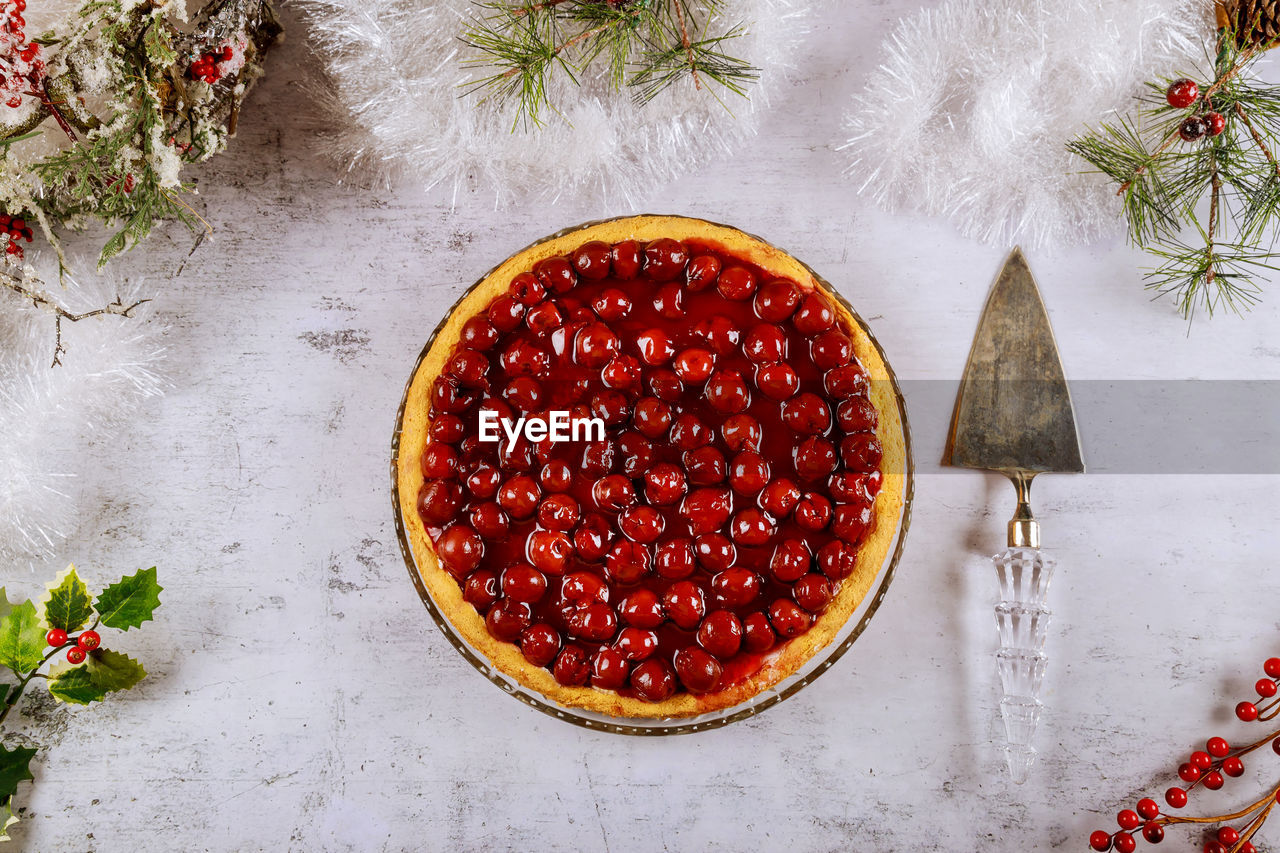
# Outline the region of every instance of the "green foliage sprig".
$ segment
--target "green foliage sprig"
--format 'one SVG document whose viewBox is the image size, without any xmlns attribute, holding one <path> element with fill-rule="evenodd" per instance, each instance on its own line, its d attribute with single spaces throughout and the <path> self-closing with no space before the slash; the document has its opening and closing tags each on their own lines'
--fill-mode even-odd
<svg viewBox="0 0 1280 853">
<path fill-rule="evenodd" d="M 1254 304 L 1262 293 L 1255 276 L 1265 270 L 1277 270 L 1274 243 L 1280 215 L 1280 164 L 1274 154 L 1280 147 L 1280 88 L 1259 80 L 1253 65 L 1274 42 L 1252 43 L 1228 29 L 1220 32 L 1218 54 L 1210 60 L 1199 99 L 1187 109 L 1170 106 L 1165 96 L 1172 79 L 1148 84 L 1147 105 L 1136 115 L 1103 124 L 1070 143 L 1067 147 L 1117 184 L 1132 242 L 1153 254 L 1158 264 L 1145 275 L 1147 288 L 1173 297 L 1184 317 L 1190 319 L 1199 308 L 1210 314 L 1223 307 L 1238 313 Z M 1184 142 L 1179 132 L 1184 120 L 1213 111 L 1226 119 L 1222 133 Z"/>
<path fill-rule="evenodd" d="M 8 670 L 14 681 L 0 675 L 0 725 L 7 719 L 31 684 L 43 680 L 50 695 L 60 702 L 83 705 L 102 700 L 110 693 L 130 689 L 147 675 L 142 665 L 126 654 L 99 645 L 98 627 L 129 631 L 152 619 L 160 603 L 156 567 L 139 571 L 105 587 L 94 599 L 72 565 L 56 577 L 39 601 L 28 600 L 14 606 L 0 587 L 0 668 Z M 6 737 L 0 744 L 0 840 L 8 840 L 7 829 L 17 821 L 12 805 L 19 783 L 34 780 L 29 765 L 38 750 L 28 745 L 10 745 Z M 83 663 L 50 667 L 55 658 L 69 654 Z"/>
<path fill-rule="evenodd" d="M 601 73 L 615 90 L 632 89 L 638 102 L 646 103 L 680 80 L 689 80 L 695 88 L 719 99 L 721 91 L 746 98 L 748 86 L 758 79 L 760 70 L 728 53 L 726 44 L 746 33 L 743 25 L 722 25 L 723 0 L 708 0 L 696 6 L 688 0 L 545 0 L 514 2 L 485 0 L 468 23 L 461 40 L 480 53 L 466 64 L 493 71 L 469 84 L 466 92 L 518 103 L 515 125 L 543 126 L 546 111 L 557 112 L 547 89 L 552 76 L 559 75 L 577 85 L 584 74 Z"/>
</svg>

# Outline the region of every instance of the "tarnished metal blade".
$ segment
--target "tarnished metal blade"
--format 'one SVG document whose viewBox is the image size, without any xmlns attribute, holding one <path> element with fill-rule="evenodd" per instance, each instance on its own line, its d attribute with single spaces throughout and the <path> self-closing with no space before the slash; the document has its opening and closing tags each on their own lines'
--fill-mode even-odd
<svg viewBox="0 0 1280 853">
<path fill-rule="evenodd" d="M 1011 472 L 1084 472 L 1084 468 L 1073 407 L 1047 312 L 1021 249 L 1012 250 L 990 294 L 980 321 L 956 401 L 943 464 Z"/>
</svg>

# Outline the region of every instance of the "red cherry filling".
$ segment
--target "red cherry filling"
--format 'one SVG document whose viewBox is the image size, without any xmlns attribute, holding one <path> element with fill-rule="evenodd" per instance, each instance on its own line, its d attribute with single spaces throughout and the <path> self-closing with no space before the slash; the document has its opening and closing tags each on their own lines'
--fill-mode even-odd
<svg viewBox="0 0 1280 853">
<path fill-rule="evenodd" d="M 481 614 L 492 637 L 515 644 L 529 664 L 548 668 L 557 681 L 659 702 L 680 690 L 705 694 L 752 676 L 765 652 L 807 631 L 858 567 L 859 549 L 874 522 L 873 505 L 882 483 L 877 410 L 870 400 L 870 380 L 830 299 L 710 246 L 663 239 L 644 244 L 588 242 L 564 257 L 550 257 L 511 277 L 506 291 L 462 326 L 460 339 L 430 390 L 429 440 L 417 460 L 424 479 L 416 504 L 442 568 L 458 580 L 463 599 Z M 479 440 L 480 413 L 551 424 L 555 410 L 603 420 L 606 434 L 587 441 Z"/>
</svg>

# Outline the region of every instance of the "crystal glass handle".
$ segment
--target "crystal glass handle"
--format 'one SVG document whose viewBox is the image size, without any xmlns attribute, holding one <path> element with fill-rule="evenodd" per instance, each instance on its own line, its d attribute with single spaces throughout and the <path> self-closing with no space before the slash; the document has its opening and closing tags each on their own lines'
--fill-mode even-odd
<svg viewBox="0 0 1280 853">
<path fill-rule="evenodd" d="M 1026 781 L 1037 754 L 1032 742 L 1043 708 L 1039 695 L 1047 660 L 1043 650 L 1051 614 L 1044 601 L 1053 572 L 1053 563 L 1040 549 L 1013 547 L 993 557 L 1000 588 L 1000 600 L 994 609 L 1000 646 L 996 656 L 1003 694 L 1000 705 L 1006 736 L 1004 751 L 1012 780 L 1019 784 Z"/>
</svg>

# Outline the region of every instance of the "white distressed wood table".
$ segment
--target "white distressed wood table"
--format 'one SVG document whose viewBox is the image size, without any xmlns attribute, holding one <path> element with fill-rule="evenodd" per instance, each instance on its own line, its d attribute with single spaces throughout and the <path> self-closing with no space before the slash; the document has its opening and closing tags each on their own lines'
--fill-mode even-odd
<svg viewBox="0 0 1280 853">
<path fill-rule="evenodd" d="M 460 291 L 498 260 L 554 228 L 625 211 L 582 200 L 495 213 L 484 199 L 354 186 L 319 154 L 305 28 L 294 14 L 289 35 L 243 117 L 232 152 L 203 169 L 200 198 L 215 235 L 189 257 L 190 235 L 171 227 L 120 262 L 121 271 L 165 282 L 157 316 L 167 324 L 172 391 L 148 407 L 120 441 L 76 450 L 85 511 L 65 554 L 94 579 L 158 563 L 166 591 L 160 620 L 126 639 L 152 673 L 141 687 L 92 710 L 33 708 L 28 724 L 46 740 L 14 846 L 32 851 L 767 850 L 1075 850 L 1141 793 L 1163 791 L 1182 755 L 1212 733 L 1238 734 L 1229 708 L 1247 696 L 1280 626 L 1280 479 L 1273 475 L 1108 473 L 1040 478 L 1035 503 L 1059 562 L 1040 760 L 1028 785 L 1013 788 L 991 743 L 1000 731 L 992 660 L 994 576 L 985 556 L 1000 547 L 1012 493 L 1001 478 L 938 468 L 947 412 L 916 415 L 917 496 L 906 554 L 881 610 L 848 655 L 814 685 L 757 718 L 700 735 L 642 740 L 588 732 L 545 716 L 503 695 L 449 647 L 419 602 L 397 548 L 389 501 L 388 452 L 395 410 L 418 348 Z M 939 221 L 883 215 L 838 179 L 841 114 L 900 8 L 870 0 L 825 9 L 799 81 L 740 155 L 664 190 L 647 208 L 731 222 L 795 252 L 841 289 L 866 316 L 904 380 L 958 380 L 983 300 L 1006 250 L 967 242 Z M 1280 379 L 1280 289 L 1244 320 L 1225 315 L 1190 328 L 1137 285 L 1142 256 L 1118 241 L 1033 260 L 1071 379 Z M 1266 755 L 1223 792 L 1233 802 L 1275 777 L 1280 760 Z M 1083 422 L 1086 455 L 1112 440 L 1113 423 Z"/>
</svg>

